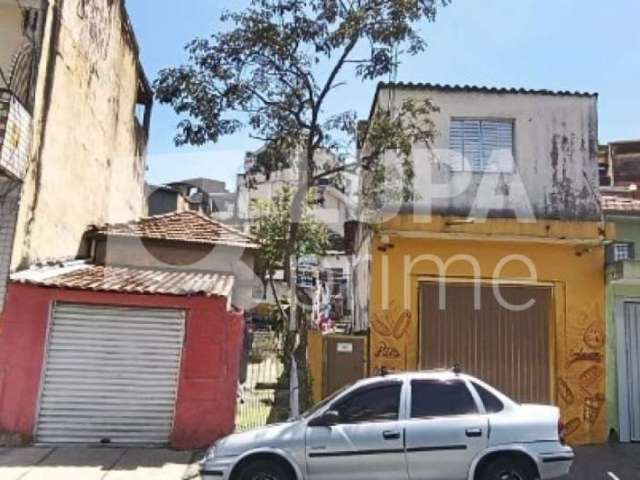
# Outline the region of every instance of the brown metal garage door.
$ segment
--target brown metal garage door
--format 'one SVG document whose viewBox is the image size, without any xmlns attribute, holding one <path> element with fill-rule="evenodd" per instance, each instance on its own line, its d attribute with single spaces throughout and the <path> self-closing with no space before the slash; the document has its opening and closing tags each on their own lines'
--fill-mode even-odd
<svg viewBox="0 0 640 480">
<path fill-rule="evenodd" d="M 516 285 L 500 286 L 501 297 L 512 305 L 525 305 L 531 298 L 535 303 L 525 310 L 514 311 L 501 305 L 490 285 L 480 285 L 480 309 L 474 309 L 474 285 L 462 283 L 449 283 L 445 285 L 444 303 L 441 309 L 439 294 L 440 283 L 421 283 L 420 311 L 421 321 L 421 352 L 422 366 L 427 369 L 445 367 L 460 364 L 465 372 L 477 376 L 520 402 L 547 402 L 551 401 L 550 384 L 550 344 L 551 288 Z"/>
</svg>

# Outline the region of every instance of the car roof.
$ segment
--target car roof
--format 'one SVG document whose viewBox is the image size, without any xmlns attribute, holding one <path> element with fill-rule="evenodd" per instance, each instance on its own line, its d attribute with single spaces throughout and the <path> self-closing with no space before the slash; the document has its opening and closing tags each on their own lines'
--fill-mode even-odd
<svg viewBox="0 0 640 480">
<path fill-rule="evenodd" d="M 462 373 L 457 373 L 450 369 L 440 369 L 438 370 L 432 370 L 408 372 L 394 373 L 366 378 L 356 382 L 356 385 L 363 385 L 375 383 L 384 380 L 396 380 L 400 381 L 418 379 L 433 379 L 440 380 L 463 379 L 475 379 L 472 377 Z"/>
<path fill-rule="evenodd" d="M 479 385 L 486 389 L 500 400 L 506 408 L 511 408 L 516 407 L 518 403 L 494 387 L 471 375 L 457 372 L 452 369 L 439 369 L 437 370 L 416 371 L 410 372 L 394 373 L 365 378 L 345 386 L 339 391 L 335 393 L 336 397 L 332 399 L 335 401 L 349 395 L 357 389 L 369 385 L 373 386 L 381 383 L 385 381 L 392 381 L 401 382 L 424 379 L 427 380 L 439 380 L 443 381 L 459 379 L 474 382 L 475 386 Z M 325 405 L 326 409 L 329 406 Z"/>
</svg>

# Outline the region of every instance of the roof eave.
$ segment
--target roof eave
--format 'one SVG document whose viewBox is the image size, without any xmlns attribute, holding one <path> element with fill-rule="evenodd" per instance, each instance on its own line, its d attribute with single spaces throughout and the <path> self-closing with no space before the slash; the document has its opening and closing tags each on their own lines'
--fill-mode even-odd
<svg viewBox="0 0 640 480">
<path fill-rule="evenodd" d="M 94 233 L 88 232 L 89 238 L 102 239 L 108 239 L 108 237 L 114 237 L 132 239 L 136 239 L 144 241 L 181 244 L 198 245 L 215 247 L 216 246 L 222 246 L 255 250 L 260 248 L 258 244 L 251 243 L 245 244 L 226 242 L 211 241 L 211 242 L 199 240 L 179 239 L 163 238 L 147 236 L 143 236 L 121 232 L 110 232 L 98 231 Z"/>
</svg>

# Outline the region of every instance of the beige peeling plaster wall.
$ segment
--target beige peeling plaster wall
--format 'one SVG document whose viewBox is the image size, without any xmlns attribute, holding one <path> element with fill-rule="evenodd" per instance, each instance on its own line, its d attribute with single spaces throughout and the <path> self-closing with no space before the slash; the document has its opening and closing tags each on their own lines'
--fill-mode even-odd
<svg viewBox="0 0 640 480">
<path fill-rule="evenodd" d="M 34 136 L 31 163 L 25 182 L 12 261 L 13 270 L 44 259 L 74 257 L 80 248 L 82 235 L 88 225 L 132 220 L 144 214 L 145 141 L 134 117 L 138 81 L 137 54 L 123 21 L 120 1 L 108 0 L 85 1 L 83 9 L 80 0 L 66 0 L 62 3 L 58 0 L 49 10 L 40 67 L 34 116 Z M 48 69 L 51 73 L 50 92 L 46 79 Z M 57 16 L 60 20 L 59 25 L 53 20 Z"/>
</svg>

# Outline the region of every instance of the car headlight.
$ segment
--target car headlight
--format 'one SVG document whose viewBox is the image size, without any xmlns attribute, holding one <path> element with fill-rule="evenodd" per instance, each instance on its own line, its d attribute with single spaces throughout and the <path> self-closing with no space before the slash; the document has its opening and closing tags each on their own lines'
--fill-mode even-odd
<svg viewBox="0 0 640 480">
<path fill-rule="evenodd" d="M 212 445 L 207 451 L 204 457 L 204 461 L 205 460 L 213 459 L 215 456 L 215 452 L 216 450 L 215 445 Z"/>
</svg>

